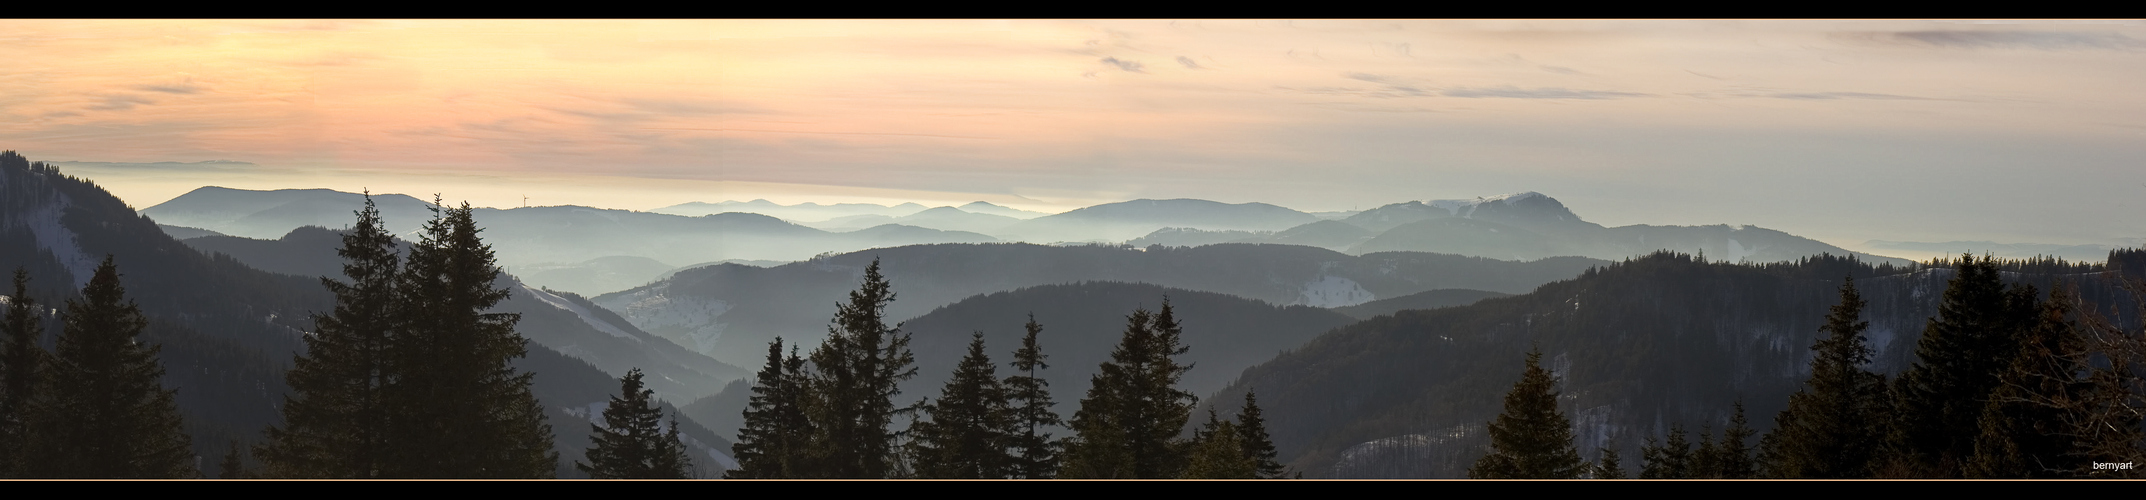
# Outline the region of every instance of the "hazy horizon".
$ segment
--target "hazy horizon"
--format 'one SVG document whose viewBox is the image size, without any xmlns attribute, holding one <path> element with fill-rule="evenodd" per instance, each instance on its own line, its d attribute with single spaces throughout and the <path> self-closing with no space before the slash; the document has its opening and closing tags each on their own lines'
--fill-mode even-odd
<svg viewBox="0 0 2146 500">
<path fill-rule="evenodd" d="M 2130 90 L 2146 70 L 2146 24 L 2130 21 L 1278 21 L 1244 20 L 801 21 L 179 20 L 99 21 L 13 20 L 0 79 L 0 147 L 64 167 L 143 209 L 202 186 L 442 195 L 483 206 L 578 205 L 643 211 L 688 202 L 750 201 L 951 205 L 980 201 L 1044 213 L 1141 198 L 1267 203 L 1308 212 L 1360 210 L 1398 202 L 1543 192 L 1600 225 L 1755 225 L 1862 251 L 1867 240 L 2136 245 L 2146 226 L 2135 218 L 2146 182 L 2135 164 L 2146 150 L 2146 98 Z"/>
</svg>

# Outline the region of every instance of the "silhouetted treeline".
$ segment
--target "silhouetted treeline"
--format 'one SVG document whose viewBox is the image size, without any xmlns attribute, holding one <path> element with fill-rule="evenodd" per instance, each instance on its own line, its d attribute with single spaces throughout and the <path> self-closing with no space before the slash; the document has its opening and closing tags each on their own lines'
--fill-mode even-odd
<svg viewBox="0 0 2146 500">
<path fill-rule="evenodd" d="M 1037 371 L 1049 368 L 1039 340 L 1044 326 L 1030 319 L 1022 347 L 1013 354 L 1014 375 L 1000 378 L 980 332 L 972 337 L 967 353 L 936 399 L 905 407 L 893 404 L 901 382 L 915 375 L 908 333 L 886 323 L 883 312 L 895 295 L 876 261 L 866 268 L 863 284 L 837 309 L 828 338 L 806 358 L 795 345 L 786 352 L 780 338 L 769 344 L 767 362 L 757 376 L 734 451 L 742 467 L 726 473 L 731 478 L 1087 478 L 1278 477 L 1280 472 L 1256 404 L 1249 398 L 1237 422 L 1212 421 L 1187 440 L 1184 435 L 1196 397 L 1176 387 L 1189 365 L 1176 360 L 1187 351 L 1175 312 L 1166 299 L 1158 312 L 1136 309 L 1128 318 L 1123 338 L 1096 375 L 1078 413 L 1065 420 L 1050 410 L 1052 398 Z M 897 416 L 915 419 L 905 437 L 888 428 Z M 1051 440 L 1050 430 L 1068 426 L 1073 435 Z"/>
<path fill-rule="evenodd" d="M 2139 414 L 2146 405 L 2146 334 L 2102 315 L 2098 306 L 2082 300 L 2075 284 L 2062 284 L 2046 295 L 2029 283 L 2006 284 L 2000 275 L 2011 272 L 2075 275 L 2102 272 L 2103 266 L 2073 264 L 2050 258 L 2009 262 L 1967 256 L 1924 264 L 1955 271 L 1915 346 L 1915 362 L 1895 378 L 1873 370 L 1865 300 L 1851 277 L 1844 281 L 1811 349 L 1815 353 L 1802 388 L 1795 392 L 1753 450 L 1741 403 L 1718 443 L 1704 422 L 1696 451 L 1685 437 L 1685 425 L 1672 425 L 1666 437 L 1646 436 L 1640 478 L 2024 478 L 2139 477 L 2136 467 L 2146 460 L 2146 432 Z M 1525 376 L 1507 397 L 1506 409 L 1491 426 L 1492 454 L 1477 461 L 1470 477 L 1619 477 L 1618 456 L 1605 452 L 1593 468 L 1572 467 L 1571 421 L 1556 409 L 1554 384 L 1530 353 Z M 2122 281 L 2133 300 L 2146 291 L 2146 281 Z M 1547 462 L 1556 466 L 1514 467 Z M 2119 268 L 2129 261 L 2111 257 Z"/>
</svg>

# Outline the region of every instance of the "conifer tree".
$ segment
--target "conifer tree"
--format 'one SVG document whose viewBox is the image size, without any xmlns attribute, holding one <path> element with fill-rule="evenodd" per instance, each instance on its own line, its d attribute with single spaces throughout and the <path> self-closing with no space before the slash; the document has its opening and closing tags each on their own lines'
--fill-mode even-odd
<svg viewBox="0 0 2146 500">
<path fill-rule="evenodd" d="M 1257 464 L 1249 458 L 1242 446 L 1241 435 L 1236 425 L 1226 420 L 1216 420 L 1210 410 L 1210 428 L 1206 429 L 1202 438 L 1195 441 L 1186 467 L 1181 477 L 1188 479 L 1258 479 Z"/>
<path fill-rule="evenodd" d="M 1756 433 L 1748 425 L 1743 406 L 1740 400 L 1734 404 L 1734 410 L 1728 427 L 1724 429 L 1723 438 L 1716 449 L 1715 464 L 1716 477 L 1728 479 L 1745 479 L 1755 477 L 1756 469 L 1751 453 L 1749 439 Z"/>
<path fill-rule="evenodd" d="M 1013 461 L 1007 452 L 1008 437 L 1005 430 L 1011 426 L 1006 394 L 985 351 L 983 334 L 976 331 L 968 351 L 943 389 L 937 401 L 924 407 L 930 419 L 911 428 L 916 441 L 916 471 L 921 478 L 999 479 L 1007 477 L 1007 467 Z"/>
<path fill-rule="evenodd" d="M 526 354 L 526 340 L 513 330 L 518 314 L 486 312 L 508 297 L 508 291 L 495 286 L 500 274 L 490 247 L 482 242 L 469 205 L 443 210 L 435 201 L 434 218 L 423 227 L 421 241 L 413 245 L 397 283 L 400 320 L 388 343 L 389 368 L 395 372 L 383 394 L 392 416 L 388 440 L 392 444 L 382 477 L 492 478 L 546 478 L 555 476 L 558 461 L 543 408 L 530 391 L 533 374 L 518 373 L 509 362 Z"/>
<path fill-rule="evenodd" d="M 1776 429 L 1761 440 L 1761 460 L 1772 478 L 1854 478 L 1871 476 L 1875 442 L 1883 436 L 1879 423 L 1887 412 L 1884 378 L 1863 368 L 1872 356 L 1863 333 L 1870 324 L 1860 319 L 1864 303 L 1850 278 L 1841 286 L 1841 300 L 1831 310 L 1813 347 L 1812 375 L 1776 419 Z"/>
<path fill-rule="evenodd" d="M 1017 373 L 1006 378 L 1003 385 L 1007 391 L 1008 406 L 1012 413 L 1006 433 L 1012 460 L 1008 467 L 1008 474 L 1015 478 L 1054 478 L 1058 468 L 1057 447 L 1046 428 L 1066 425 L 1052 408 L 1053 402 L 1048 390 L 1048 382 L 1039 376 L 1038 370 L 1049 368 L 1045 361 L 1047 356 L 1041 353 L 1038 338 L 1042 328 L 1030 313 L 1022 347 L 1014 353 L 1013 367 Z"/>
<path fill-rule="evenodd" d="M 1183 330 L 1166 295 L 1154 317 L 1152 329 L 1154 343 L 1153 356 L 1146 364 L 1146 371 L 1131 402 L 1140 408 L 1130 421 L 1136 467 L 1149 471 L 1145 477 L 1171 477 L 1185 465 L 1190 449 L 1178 437 L 1188 422 L 1198 398 L 1192 393 L 1178 388 L 1177 384 L 1193 365 L 1178 363 L 1175 358 L 1186 354 L 1190 348 L 1182 343 Z"/>
<path fill-rule="evenodd" d="M 897 457 L 897 434 L 889 429 L 894 417 L 915 412 L 916 407 L 896 407 L 892 399 L 899 394 L 899 383 L 915 376 L 914 358 L 909 349 L 909 335 L 886 323 L 885 308 L 896 298 L 876 259 L 865 270 L 864 282 L 838 308 L 826 340 L 809 356 L 814 369 L 807 391 L 813 396 L 807 411 L 813 433 L 810 463 L 805 477 L 836 478 L 888 478 Z"/>
<path fill-rule="evenodd" d="M 316 332 L 303 338 L 308 346 L 285 377 L 293 391 L 282 408 L 284 425 L 267 429 L 268 439 L 257 452 L 269 477 L 357 479 L 379 477 L 385 458 L 389 417 L 381 397 L 391 374 L 387 369 L 386 344 L 398 318 L 395 282 L 399 268 L 393 236 L 388 233 L 368 192 L 363 210 L 356 212 L 358 222 L 342 236 L 343 271 L 350 283 L 323 276 L 320 282 L 337 297 L 333 314 L 315 314 Z"/>
<path fill-rule="evenodd" d="M 1577 477 L 1586 467 L 1574 447 L 1571 423 L 1557 407 L 1557 379 L 1540 367 L 1541 351 L 1532 349 L 1527 355 L 1522 377 L 1504 399 L 1504 411 L 1487 426 L 1493 447 L 1491 453 L 1478 460 L 1468 471 L 1470 478 L 1507 479 L 1540 478 L 1568 479 Z"/>
<path fill-rule="evenodd" d="M 222 479 L 241 479 L 246 477 L 248 473 L 243 464 L 243 449 L 237 441 L 233 440 L 230 445 L 228 451 L 219 464 L 219 472 L 217 478 Z"/>
<path fill-rule="evenodd" d="M 1600 461 L 1592 467 L 1592 476 L 1596 479 L 1626 479 L 1627 477 L 1616 450 L 1602 447 Z"/>
<path fill-rule="evenodd" d="M 2041 305 L 2040 317 L 2021 342 L 2021 347 L 1984 407 L 1972 457 L 1967 462 L 1966 476 L 1980 478 L 2063 478 L 2082 468 L 2075 441 L 2078 433 L 2067 427 L 2066 422 L 2079 420 L 2071 413 L 2092 385 L 2078 374 L 2092 372 L 2093 364 L 2085 355 L 2085 340 L 2074 325 L 2069 303 L 2076 300 L 2074 290 L 2059 287 Z"/>
<path fill-rule="evenodd" d="M 1710 426 L 1703 425 L 1699 434 L 1700 443 L 1689 455 L 1689 468 L 1685 477 L 1699 479 L 1712 479 L 1720 477 L 1720 450 L 1715 444 Z"/>
<path fill-rule="evenodd" d="M 1182 331 L 1166 298 L 1159 313 L 1151 313 L 1141 307 L 1128 317 L 1128 326 L 1119 344 L 1091 381 L 1091 388 L 1071 422 L 1077 437 L 1067 443 L 1065 467 L 1060 477 L 1091 478 L 1170 478 L 1179 476 L 1185 464 L 1187 444 L 1177 438 L 1186 424 L 1196 397 L 1175 387 L 1177 382 L 1191 366 L 1178 364 L 1174 358 L 1188 351 L 1179 339 Z"/>
<path fill-rule="evenodd" d="M 1267 479 L 1285 478 L 1286 470 L 1277 460 L 1278 454 L 1265 427 L 1263 415 L 1256 402 L 1256 397 L 1253 390 L 1248 387 L 1243 408 L 1239 412 L 1237 427 L 1243 441 L 1241 445 L 1247 456 L 1255 465 L 1257 477 Z"/>
<path fill-rule="evenodd" d="M 1683 479 L 1693 477 L 1692 452 L 1681 425 L 1672 425 L 1665 443 L 1657 444 L 1651 436 L 1642 450 L 1643 463 L 1640 479 Z"/>
<path fill-rule="evenodd" d="M 127 479 L 146 478 L 191 478 L 199 475 L 174 399 L 175 391 L 163 388 L 160 381 L 164 371 L 157 360 L 158 348 L 137 341 L 148 322 L 131 300 L 126 300 L 112 256 L 108 256 L 94 273 L 78 300 L 66 300 L 63 329 L 56 345 L 47 386 L 40 389 L 30 449 L 35 459 L 30 462 L 30 477 Z"/>
<path fill-rule="evenodd" d="M 604 426 L 592 425 L 592 446 L 586 453 L 587 463 L 575 463 L 578 469 L 596 479 L 686 479 L 690 477 L 690 461 L 674 420 L 666 427 L 659 402 L 655 400 L 652 390 L 644 388 L 641 370 L 634 368 L 621 378 L 621 395 L 613 397 L 603 413 Z"/>
<path fill-rule="evenodd" d="M 9 295 L 4 321 L 0 325 L 0 367 L 0 479 L 18 477 L 31 459 L 24 450 L 29 441 L 32 402 L 36 400 L 36 390 L 41 385 L 40 377 L 49 356 L 39 344 L 44 332 L 37 304 L 28 294 L 28 276 L 25 269 L 19 268 L 14 272 L 13 293 Z"/>
<path fill-rule="evenodd" d="M 1920 477 L 1958 477 L 1972 452 L 1985 404 L 1999 383 L 1998 376 L 2010 365 L 2018 350 L 2023 331 L 2032 323 L 2037 292 L 2031 287 L 2014 287 L 2007 291 L 1993 259 L 1963 255 L 1940 305 L 1940 316 L 1929 320 L 1916 349 L 1916 362 L 1901 375 L 1895 392 L 1899 394 L 1895 426 L 1888 440 L 1889 459 L 1900 462 L 1910 474 Z"/>
<path fill-rule="evenodd" d="M 770 345 L 767 365 L 758 373 L 747 408 L 744 412 L 745 427 L 740 429 L 732 450 L 741 467 L 726 472 L 726 478 L 763 479 L 801 477 L 804 457 L 811 436 L 804 408 L 803 361 L 797 354 L 794 345 L 788 359 L 783 358 L 782 341 L 778 336 Z"/>
</svg>

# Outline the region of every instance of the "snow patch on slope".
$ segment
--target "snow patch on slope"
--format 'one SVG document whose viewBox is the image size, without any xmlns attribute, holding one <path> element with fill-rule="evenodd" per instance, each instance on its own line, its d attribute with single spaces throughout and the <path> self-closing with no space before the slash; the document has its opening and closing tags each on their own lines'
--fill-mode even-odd
<svg viewBox="0 0 2146 500">
<path fill-rule="evenodd" d="M 61 223 L 62 213 L 72 203 L 64 194 L 56 193 L 54 197 L 47 199 L 45 203 L 31 210 L 14 223 L 23 225 L 30 230 L 39 247 L 53 256 L 71 273 L 76 290 L 85 287 L 99 264 L 80 248 L 75 234 Z"/>
<path fill-rule="evenodd" d="M 1463 425 L 1419 434 L 1408 434 L 1377 439 L 1357 444 L 1341 451 L 1328 476 L 1338 478 L 1400 478 L 1429 477 L 1435 474 L 1435 470 L 1470 460 L 1482 452 L 1466 443 L 1482 440 L 1483 428 L 1475 425 Z"/>
<path fill-rule="evenodd" d="M 642 330 L 670 337 L 675 341 L 689 342 L 696 351 L 706 354 L 713 352 L 715 342 L 723 334 L 726 324 L 719 322 L 720 317 L 732 308 L 725 301 L 690 297 L 674 297 L 667 295 L 668 283 L 611 298 L 601 305 L 618 312 Z"/>
<path fill-rule="evenodd" d="M 533 289 L 517 281 L 516 285 L 525 293 L 552 306 L 573 313 L 585 323 L 598 330 L 616 337 L 632 339 L 638 342 L 643 340 L 624 331 L 616 326 L 597 318 L 585 308 L 567 299 L 540 289 Z"/>
<path fill-rule="evenodd" d="M 1326 308 L 1358 305 L 1376 299 L 1375 295 L 1365 289 L 1355 281 L 1338 276 L 1324 275 L 1318 280 L 1306 283 L 1296 304 Z"/>
<path fill-rule="evenodd" d="M 1446 210 L 1452 215 L 1458 217 L 1469 217 L 1475 209 L 1482 205 L 1492 203 L 1504 203 L 1508 204 L 1539 197 L 1545 197 L 1541 193 L 1531 192 L 1525 192 L 1486 197 L 1480 197 L 1469 200 L 1433 200 L 1425 203 L 1430 206 Z"/>
<path fill-rule="evenodd" d="M 1754 245 L 1746 247 L 1734 238 L 1729 238 L 1727 243 L 1726 254 L 1728 262 L 1742 262 L 1747 259 L 1758 255 L 1767 248 L 1765 245 Z"/>
</svg>

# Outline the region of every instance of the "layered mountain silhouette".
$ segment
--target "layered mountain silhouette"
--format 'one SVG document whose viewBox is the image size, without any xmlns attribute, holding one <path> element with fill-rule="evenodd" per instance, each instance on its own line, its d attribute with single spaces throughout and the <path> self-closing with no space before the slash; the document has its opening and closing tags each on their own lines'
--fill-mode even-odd
<svg viewBox="0 0 2146 500">
<path fill-rule="evenodd" d="M 1791 263 L 1744 265 L 1699 260 L 1690 255 L 1663 253 L 1592 270 L 1577 278 L 1544 285 L 1531 293 L 1436 309 L 1402 310 L 1336 329 L 1251 369 L 1210 400 L 1229 403 L 1256 389 L 1282 460 L 1312 477 L 1460 477 L 1488 444 L 1483 426 L 1501 411 L 1501 399 L 1519 377 L 1525 352 L 1539 346 L 1548 369 L 1561 378 L 1561 409 L 1574 423 L 1579 449 L 1591 461 L 1602 447 L 1635 458 L 1644 439 L 1665 437 L 1669 426 L 1724 428 L 1734 402 L 1743 401 L 1752 427 L 1764 432 L 1809 374 L 1810 347 L 1844 277 L 1851 277 L 1869 304 L 1864 313 L 1876 371 L 1897 374 L 1908 366 L 1927 319 L 1938 315 L 1938 299 L 1955 273 L 1949 268 L 1896 267 L 1828 256 Z M 2077 284 L 2087 301 L 2130 313 L 2138 311 L 2100 265 L 2011 265 L 2006 280 L 2036 285 L 2045 295 L 2056 282 Z M 2146 253 L 2133 252 L 2133 265 L 2146 265 Z"/>
<path fill-rule="evenodd" d="M 736 366 L 763 364 L 766 343 L 777 336 L 811 345 L 824 336 L 835 305 L 861 281 L 863 269 L 877 258 L 898 297 L 888 310 L 890 318 L 911 318 L 972 296 L 1038 286 L 1095 281 L 1137 282 L 1204 292 L 1223 293 L 1276 305 L 1345 306 L 1437 289 L 1458 288 L 1523 293 L 1543 283 L 1569 278 L 1608 261 L 1580 258 L 1557 258 L 1519 263 L 1453 255 L 1399 252 L 1355 256 L 1304 246 L 1234 244 L 1184 248 L 1157 247 L 1146 249 L 1116 246 L 1049 246 L 1026 244 L 942 244 L 873 249 L 766 268 L 731 264 L 684 270 L 661 282 L 592 298 L 598 304 L 618 312 L 641 328 Z"/>
<path fill-rule="evenodd" d="M 9 152 L 0 154 L 0 269 L 26 269 L 32 280 L 31 294 L 42 303 L 56 305 L 73 296 L 106 254 L 117 263 L 128 299 L 137 303 L 150 321 L 142 341 L 159 345 L 165 387 L 177 388 L 177 402 L 200 457 L 220 457 L 231 441 L 258 442 L 263 428 L 280 420 L 279 409 L 288 391 L 283 379 L 294 355 L 304 349 L 302 335 L 312 328 L 311 314 L 331 309 L 334 300 L 315 277 L 281 274 L 255 269 L 227 255 L 207 255 L 171 237 L 154 222 L 95 185 Z M 581 475 L 571 465 L 588 447 L 592 405 L 599 410 L 618 389 L 617 376 L 539 343 L 531 343 L 526 357 L 514 361 L 517 369 L 536 374 L 534 393 L 549 410 L 563 478 Z M 711 473 L 728 460 L 729 443 L 692 421 L 679 422 L 704 473 Z M 525 317 L 524 328 L 545 324 L 568 325 L 576 321 L 559 317 Z M 47 316 L 47 336 L 60 332 L 55 316 Z M 319 234 L 301 234 L 293 243 L 317 242 Z"/>
<path fill-rule="evenodd" d="M 607 372 L 621 374 L 638 367 L 648 374 L 647 385 L 665 399 L 688 402 L 713 392 L 727 382 L 748 376 L 750 371 L 722 363 L 635 328 L 631 323 L 575 294 L 527 286 L 510 274 L 504 276 L 498 286 L 511 290 L 509 298 L 500 305 L 501 312 L 521 313 L 524 319 L 518 330 L 532 341 L 590 363 Z M 186 244 L 207 253 L 228 256 L 260 270 L 300 276 L 344 278 L 341 267 L 344 261 L 335 252 L 341 245 L 342 231 L 310 226 L 299 228 L 277 240 L 261 240 L 228 236 L 212 236 L 182 240 Z M 409 243 L 397 241 L 405 250 Z"/>
<path fill-rule="evenodd" d="M 504 268 L 537 271 L 523 277 L 534 286 L 591 294 L 645 284 L 671 269 L 659 263 L 688 263 L 733 260 L 796 261 L 821 253 L 913 244 L 998 241 L 983 234 L 888 224 L 836 233 L 794 224 L 766 215 L 732 212 L 692 217 L 678 215 L 569 206 L 504 209 L 476 209 L 473 214 Z M 354 220 L 353 214 L 363 203 L 363 195 L 316 189 L 259 191 L 206 187 L 142 211 L 162 224 L 207 230 L 228 235 L 274 240 L 301 226 L 344 227 Z M 387 227 L 394 233 L 408 236 L 433 216 L 428 202 L 401 195 L 385 194 L 374 197 Z M 632 263 L 623 258 L 646 259 Z"/>
<path fill-rule="evenodd" d="M 1245 368 L 1300 345 L 1316 335 L 1354 321 L 1350 316 L 1317 307 L 1281 306 L 1224 294 L 1119 282 L 1088 282 L 1038 286 L 969 297 L 904 322 L 901 330 L 910 333 L 918 376 L 904 384 L 901 404 L 937 395 L 967 351 L 972 332 L 983 332 L 990 358 L 997 363 L 1000 377 L 1013 375 L 1007 365 L 1026 332 L 1024 326 L 1031 316 L 1044 328 L 1038 339 L 1050 367 L 1038 373 L 1050 383 L 1059 414 L 1070 417 L 1077 410 L 1080 396 L 1123 335 L 1127 318 L 1137 307 L 1157 311 L 1166 296 L 1184 329 L 1183 341 L 1190 349 L 1180 360 L 1194 364 L 1178 387 L 1203 395 L 1212 393 L 1236 378 Z M 686 411 L 705 422 L 738 422 L 751 385 L 743 380 L 710 397 L 686 406 Z M 736 430 L 718 426 L 719 432 Z"/>
<path fill-rule="evenodd" d="M 781 205 L 766 201 L 683 204 L 647 212 L 568 206 L 476 210 L 504 265 L 536 286 L 593 295 L 648 283 L 673 270 L 665 264 L 730 261 L 794 262 L 822 254 L 918 244 L 1012 242 L 1051 244 L 1087 243 L 1176 246 L 1247 243 L 1313 246 L 1355 255 L 1394 251 L 1446 253 L 1516 261 L 1573 255 L 1614 261 L 1661 250 L 1707 255 L 1728 261 L 1774 262 L 1821 254 L 1856 255 L 1870 261 L 1904 264 L 1908 261 L 1852 253 L 1839 247 L 1769 229 L 1746 226 L 1627 226 L 1611 228 L 1585 221 L 1552 197 L 1531 192 L 1466 200 L 1408 201 L 1357 212 L 1312 214 L 1263 203 L 1230 204 L 1196 199 L 1141 200 L 1104 204 L 1048 215 L 978 202 L 956 207 L 927 208 L 921 205 L 818 204 Z M 206 187 L 142 211 L 163 224 L 259 239 L 275 239 L 300 226 L 343 227 L 362 200 L 359 195 L 318 189 L 259 191 Z M 426 201 L 401 195 L 377 196 L 390 229 L 406 235 L 430 217 Z"/>
</svg>

